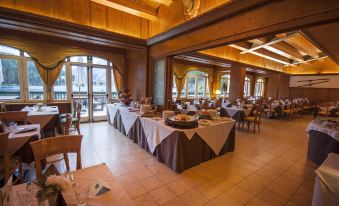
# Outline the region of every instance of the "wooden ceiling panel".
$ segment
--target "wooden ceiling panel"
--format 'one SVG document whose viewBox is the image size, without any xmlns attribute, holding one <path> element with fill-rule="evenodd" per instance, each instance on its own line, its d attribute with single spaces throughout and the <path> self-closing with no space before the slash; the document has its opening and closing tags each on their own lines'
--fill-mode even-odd
<svg viewBox="0 0 339 206">
<path fill-rule="evenodd" d="M 338 22 L 334 22 L 334 23 L 313 27 L 302 30 L 302 32 L 305 36 L 307 38 L 320 49 L 334 61 L 335 61 L 338 66 L 339 64 L 339 40 L 338 36 L 339 32 L 339 24 Z"/>
<path fill-rule="evenodd" d="M 296 35 L 291 38 L 285 40 L 285 42 L 289 44 L 295 48 L 303 55 L 308 55 L 314 58 L 318 58 L 321 52 L 317 47 L 300 34 Z"/>
</svg>

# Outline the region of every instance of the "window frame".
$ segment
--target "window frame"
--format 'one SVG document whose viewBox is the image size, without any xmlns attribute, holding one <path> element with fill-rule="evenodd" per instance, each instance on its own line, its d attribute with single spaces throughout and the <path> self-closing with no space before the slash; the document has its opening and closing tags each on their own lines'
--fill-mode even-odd
<svg viewBox="0 0 339 206">
<path fill-rule="evenodd" d="M 251 78 L 246 76 L 245 78 L 244 85 L 244 95 L 243 93 L 244 98 L 250 97 L 251 95 Z"/>
<path fill-rule="evenodd" d="M 221 83 L 223 79 L 223 81 L 227 80 L 227 90 L 225 94 L 221 92 L 220 92 L 220 96 L 222 96 L 229 97 L 230 93 L 230 82 L 231 78 L 230 74 L 225 74 L 221 76 L 220 79 L 220 91 L 223 91 L 222 89 L 222 85 Z"/>
<path fill-rule="evenodd" d="M 264 79 L 260 78 L 259 77 L 256 81 L 255 85 L 255 89 L 254 92 L 255 92 L 254 96 L 257 97 L 263 97 L 264 95 L 264 89 L 265 83 Z M 258 87 L 260 84 L 260 93 L 261 94 L 257 95 L 258 94 L 257 89 L 258 91 Z"/>
<path fill-rule="evenodd" d="M 185 85 L 182 91 L 181 90 L 181 98 L 191 99 L 200 98 L 206 98 L 210 97 L 211 93 L 211 91 L 209 92 L 209 96 L 207 96 L 207 87 L 209 86 L 208 81 L 209 81 L 208 74 L 200 71 L 197 71 L 207 75 L 191 74 L 190 73 L 190 72 L 194 72 L 195 70 L 187 73 L 185 80 Z M 190 77 L 193 78 L 191 77 L 195 78 L 195 86 L 194 95 L 189 96 L 188 93 L 188 80 Z M 199 78 L 203 78 L 204 80 L 204 89 L 203 96 L 198 96 L 198 80 Z M 172 93 L 172 98 L 176 98 L 176 96 L 173 96 L 173 91 Z M 184 94 L 183 96 L 182 94 L 183 92 Z M 173 78 L 175 78 L 174 75 Z M 173 83 L 174 85 L 174 82 Z"/>
</svg>

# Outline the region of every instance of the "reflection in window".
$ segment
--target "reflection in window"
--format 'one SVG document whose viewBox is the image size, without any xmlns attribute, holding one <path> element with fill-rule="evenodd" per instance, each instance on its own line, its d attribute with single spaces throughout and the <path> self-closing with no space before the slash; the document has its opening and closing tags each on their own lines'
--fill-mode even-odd
<svg viewBox="0 0 339 206">
<path fill-rule="evenodd" d="M 173 80 L 172 93 L 172 97 L 175 97 L 173 98 L 177 97 L 177 93 L 178 93 L 175 80 L 176 78 L 176 77 L 173 73 Z"/>
<path fill-rule="evenodd" d="M 27 68 L 28 86 L 28 91 L 29 99 L 32 100 L 43 100 L 44 98 L 44 91 L 43 87 L 44 87 L 43 81 L 33 61 L 27 61 Z"/>
<path fill-rule="evenodd" d="M 263 79 L 259 79 L 256 81 L 255 88 L 255 96 L 258 97 L 262 97 L 264 92 L 264 81 Z"/>
<path fill-rule="evenodd" d="M 75 94 L 87 94 L 88 90 L 87 77 L 87 67 L 81 66 L 72 66 L 72 92 Z"/>
<path fill-rule="evenodd" d="M 223 75 L 222 77 L 221 75 L 220 84 L 220 89 L 221 95 L 225 97 L 229 97 L 230 89 L 230 75 Z"/>
<path fill-rule="evenodd" d="M 0 46 L 0 54 L 5 55 L 9 55 L 20 56 L 20 50 L 13 48 L 1 45 Z"/>
<path fill-rule="evenodd" d="M 182 91 L 181 92 L 181 97 L 205 97 L 210 96 L 210 91 L 208 87 L 209 86 L 208 81 L 208 75 L 205 73 L 198 71 L 191 71 L 187 73 L 187 78 L 186 76 L 184 87 Z M 186 93 L 187 91 L 187 95 Z"/>
<path fill-rule="evenodd" d="M 189 97 L 193 97 L 195 96 L 196 86 L 195 84 L 196 80 L 195 76 L 188 76 L 187 79 L 188 95 Z"/>
<path fill-rule="evenodd" d="M 14 59 L 0 59 L 0 100 L 9 100 L 20 99 L 20 86 L 18 70 L 18 60 Z"/>
<path fill-rule="evenodd" d="M 55 83 L 53 88 L 54 92 L 54 99 L 57 100 L 66 100 L 67 98 L 67 84 L 66 73 L 66 69 L 65 65 L 63 66 L 58 78 Z"/>
<path fill-rule="evenodd" d="M 206 81 L 206 79 L 202 77 L 198 77 L 196 78 L 197 80 L 197 96 L 200 97 L 204 97 L 206 84 L 205 79 Z"/>
<path fill-rule="evenodd" d="M 247 77 L 245 77 L 244 88 L 244 97 L 249 97 L 250 96 L 250 92 L 251 84 L 250 79 Z"/>
</svg>

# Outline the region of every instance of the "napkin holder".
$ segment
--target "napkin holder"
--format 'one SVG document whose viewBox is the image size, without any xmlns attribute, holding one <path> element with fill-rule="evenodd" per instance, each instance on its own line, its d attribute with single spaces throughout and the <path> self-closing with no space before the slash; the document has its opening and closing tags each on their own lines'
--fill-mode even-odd
<svg viewBox="0 0 339 206">
<path fill-rule="evenodd" d="M 90 189 L 89 193 L 94 196 L 97 196 L 106 192 L 110 190 L 111 190 L 111 189 L 107 182 L 106 182 L 102 180 L 97 180 L 92 186 Z"/>
</svg>

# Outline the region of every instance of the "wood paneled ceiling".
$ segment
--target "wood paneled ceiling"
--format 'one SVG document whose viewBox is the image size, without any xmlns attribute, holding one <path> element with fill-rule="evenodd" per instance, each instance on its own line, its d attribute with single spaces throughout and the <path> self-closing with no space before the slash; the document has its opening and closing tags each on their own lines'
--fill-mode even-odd
<svg viewBox="0 0 339 206">
<path fill-rule="evenodd" d="M 236 43 L 212 49 L 205 50 L 199 52 L 206 54 L 244 63 L 279 71 L 285 71 L 288 67 L 288 71 L 291 71 L 291 67 L 296 66 L 301 66 L 312 64 L 312 63 L 321 61 L 328 58 L 329 53 L 316 45 L 317 40 L 311 41 L 305 32 L 299 31 L 295 31 L 293 32 L 283 33 L 266 37 L 253 39 L 243 42 Z M 321 36 L 322 42 L 329 48 L 337 47 L 338 44 L 334 43 L 333 36 L 331 40 L 334 44 L 330 44 L 328 39 L 324 37 L 324 31 L 315 28 L 313 29 L 305 30 L 309 33 L 314 33 L 314 36 Z M 339 31 L 338 24 L 331 25 L 333 34 Z M 333 55 L 335 60 L 339 55 Z M 329 62 L 333 60 L 325 60 Z M 334 25 L 337 27 L 334 29 Z M 238 51 L 236 53 L 234 49 Z M 335 49 L 330 49 L 335 51 Z"/>
<path fill-rule="evenodd" d="M 157 21 L 158 19 L 157 15 L 159 6 L 164 5 L 169 6 L 172 2 L 172 0 L 89 0 L 91 1 L 111 8 L 127 13 L 147 19 L 153 21 Z"/>
</svg>

